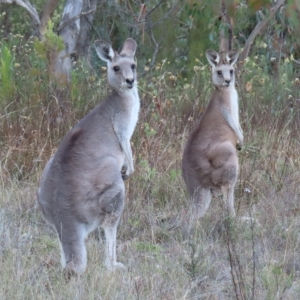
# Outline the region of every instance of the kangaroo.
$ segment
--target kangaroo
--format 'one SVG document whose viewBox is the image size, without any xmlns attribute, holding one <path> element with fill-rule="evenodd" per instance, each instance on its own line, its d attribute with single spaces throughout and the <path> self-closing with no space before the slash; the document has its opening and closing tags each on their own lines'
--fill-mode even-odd
<svg viewBox="0 0 300 300">
<path fill-rule="evenodd" d="M 241 148 L 243 144 L 243 133 L 239 123 L 238 102 L 238 96 L 235 86 L 235 74 L 233 65 L 235 64 L 238 58 L 238 52 L 233 50 L 228 52 L 222 52 L 218 53 L 212 50 L 207 50 L 206 55 L 208 61 L 212 67 L 212 81 L 215 88 L 211 96 L 210 101 L 206 109 L 193 129 L 188 139 L 183 153 L 182 164 L 182 174 L 189 194 L 194 200 L 197 210 L 198 217 L 204 216 L 211 202 L 212 195 L 221 192 L 223 196 L 223 200 L 230 216 L 235 217 L 234 202 L 234 188 L 236 183 L 238 172 L 238 158 L 236 152 L 237 142 Z"/>
<path fill-rule="evenodd" d="M 45 218 L 55 229 L 59 238 L 61 249 L 61 263 L 67 274 L 81 274 L 85 271 L 87 263 L 87 256 L 84 241 L 88 234 L 100 225 L 104 230 L 106 241 L 106 252 L 105 265 L 110 270 L 119 267 L 123 267 L 123 264 L 116 261 L 116 237 L 117 227 L 124 207 L 125 187 L 123 180 L 129 177 L 134 171 L 133 160 L 130 140 L 138 120 L 140 101 L 137 88 L 136 65 L 134 58 L 137 45 L 133 39 L 127 38 L 120 53 L 115 52 L 109 43 L 99 40 L 95 41 L 95 48 L 99 58 L 107 63 L 107 73 L 108 83 L 112 90 L 111 94 L 82 119 L 63 139 L 59 146 L 55 155 L 48 161 L 42 174 L 38 195 L 38 201 Z"/>
</svg>

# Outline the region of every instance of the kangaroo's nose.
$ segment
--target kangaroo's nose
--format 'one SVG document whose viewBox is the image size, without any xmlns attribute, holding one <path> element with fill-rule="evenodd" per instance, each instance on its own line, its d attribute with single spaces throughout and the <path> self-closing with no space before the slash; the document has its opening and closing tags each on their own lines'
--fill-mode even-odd
<svg viewBox="0 0 300 300">
<path fill-rule="evenodd" d="M 225 80 L 225 84 L 226 83 L 229 85 L 231 81 L 232 80 Z"/>
<path fill-rule="evenodd" d="M 126 83 L 131 84 L 133 84 L 134 83 L 134 79 L 132 78 L 133 79 L 126 78 Z"/>
</svg>

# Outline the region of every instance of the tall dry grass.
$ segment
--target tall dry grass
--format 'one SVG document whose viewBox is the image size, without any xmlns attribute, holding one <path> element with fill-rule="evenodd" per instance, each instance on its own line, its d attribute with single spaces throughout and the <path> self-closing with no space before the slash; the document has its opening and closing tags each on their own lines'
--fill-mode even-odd
<svg viewBox="0 0 300 300">
<path fill-rule="evenodd" d="M 80 64 L 74 68 L 74 80 L 67 98 L 68 108 L 67 113 L 62 110 L 54 88 L 48 80 L 44 65 L 30 56 L 30 45 L 23 50 L 28 56 L 23 58 L 24 66 L 14 66 L 15 91 L 5 98 L 1 98 L 0 131 L 1 186 L 0 191 L 0 299 L 218 299 L 300 299 L 299 227 L 300 223 L 299 120 L 299 80 L 295 78 L 288 64 L 282 64 L 282 78 L 275 79 L 266 71 L 264 58 L 249 60 L 239 82 L 241 121 L 245 136 L 246 145 L 239 154 L 241 169 L 235 193 L 237 220 L 228 220 L 219 199 L 214 199 L 205 217 L 198 221 L 192 220 L 187 196 L 181 175 L 181 157 L 184 144 L 191 128 L 207 104 L 211 89 L 208 66 L 200 64 L 195 66 L 190 79 L 186 80 L 179 75 L 168 72 L 167 62 L 162 62 L 151 75 L 140 80 L 140 94 L 142 102 L 140 117 L 132 142 L 135 162 L 135 173 L 126 184 L 127 193 L 125 210 L 118 231 L 118 257 L 128 268 L 123 271 L 108 272 L 103 268 L 104 245 L 103 235 L 100 230 L 93 233 L 87 238 L 88 264 L 86 272 L 81 276 L 66 282 L 60 268 L 60 254 L 57 239 L 51 228 L 44 222 L 36 205 L 36 192 L 41 171 L 47 160 L 54 152 L 64 134 L 107 93 L 104 75 L 97 75 Z M 240 220 L 245 216 L 250 217 L 247 222 Z"/>
</svg>

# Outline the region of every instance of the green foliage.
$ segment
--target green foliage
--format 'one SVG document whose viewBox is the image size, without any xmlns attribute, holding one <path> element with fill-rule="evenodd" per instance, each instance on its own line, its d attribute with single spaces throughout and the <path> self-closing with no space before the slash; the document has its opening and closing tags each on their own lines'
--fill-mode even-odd
<svg viewBox="0 0 300 300">
<path fill-rule="evenodd" d="M 40 166 L 40 158 L 51 155 L 55 146 L 74 123 L 76 119 L 80 118 L 96 104 L 97 93 L 89 94 L 96 89 L 97 83 L 94 76 L 87 75 L 82 69 L 78 69 L 78 87 L 80 87 L 80 93 L 74 93 L 65 98 L 66 103 L 74 104 L 74 112 L 72 112 L 72 124 L 68 123 L 69 118 L 65 115 L 62 119 L 62 108 L 57 100 L 58 96 L 54 85 L 49 76 L 48 67 L 48 60 L 41 56 L 36 54 L 35 43 L 34 39 L 24 41 L 23 37 L 15 34 L 9 42 L 5 42 L 1 45 L 0 66 L 1 77 L 0 82 L 0 146 L 1 150 L 0 159 L 0 169 L 10 174 L 13 178 L 22 179 L 32 176 Z"/>
<path fill-rule="evenodd" d="M 181 170 L 171 169 L 169 173 L 169 178 L 170 182 L 174 182 L 177 178 L 181 176 Z"/>
<path fill-rule="evenodd" d="M 145 134 L 149 137 L 156 134 L 156 130 L 152 128 L 151 129 L 149 123 L 144 123 L 144 128 Z"/>
<path fill-rule="evenodd" d="M 193 66 L 194 59 L 199 56 L 203 53 L 209 48 L 218 48 L 218 38 L 219 40 L 218 26 L 219 22 L 215 22 L 215 18 L 220 12 L 215 10 L 214 8 L 218 7 L 217 1 L 213 1 L 213 3 L 208 3 L 211 1 L 205 1 L 201 2 L 195 2 L 191 4 L 185 4 L 185 8 L 182 13 L 182 20 L 188 24 L 187 41 L 188 54 L 187 57 L 187 70 L 191 70 Z"/>
<path fill-rule="evenodd" d="M 151 243 L 143 242 L 138 242 L 140 243 L 136 243 L 135 246 L 136 250 L 140 252 L 147 252 L 159 254 L 161 252 L 161 248 L 157 245 L 155 245 Z"/>
<path fill-rule="evenodd" d="M 150 180 L 150 181 L 154 179 L 156 175 L 156 171 L 157 172 L 155 168 L 151 168 L 148 161 L 146 160 L 141 160 L 140 163 L 140 167 L 141 167 L 143 171 L 141 172 L 144 174 L 143 176 L 145 180 Z"/>
<path fill-rule="evenodd" d="M 35 50 L 37 54 L 38 55 L 45 60 L 49 59 L 49 53 L 58 53 L 63 50 L 65 46 L 64 45 L 62 38 L 57 35 L 53 30 L 54 23 L 53 25 L 53 23 L 50 19 L 48 22 L 46 31 L 43 39 L 41 40 L 36 39 L 34 43 Z"/>
<path fill-rule="evenodd" d="M 15 89 L 14 76 L 13 60 L 14 60 L 13 56 L 9 48 L 4 44 L 3 44 L 1 48 L 0 57 L 0 83 L 1 81 L 0 90 L 0 100 L 5 100 L 9 97 L 12 97 Z"/>
<path fill-rule="evenodd" d="M 288 18 L 290 22 L 293 26 L 295 28 L 299 30 L 299 24 L 300 6 L 300 1 L 296 0 L 287 0 L 287 12 Z"/>
<path fill-rule="evenodd" d="M 248 0 L 249 6 L 252 11 L 257 11 L 263 7 L 265 7 L 272 4 L 273 1 L 271 0 Z"/>
<path fill-rule="evenodd" d="M 138 41 L 139 65 L 142 69 L 154 59 L 158 62 L 167 57 L 170 62 L 169 70 L 173 72 L 184 71 L 189 79 L 194 59 L 208 48 L 218 48 L 220 28 L 225 27 L 220 20 L 220 0 L 185 1 L 177 0 L 158 2 L 154 0 L 148 0 L 143 2 L 146 8 L 146 12 L 150 13 L 144 21 L 140 4 L 135 2 L 127 6 L 125 2 L 116 1 L 99 3 L 93 23 L 94 30 L 91 31 L 91 39 L 100 38 L 112 41 L 116 48 L 120 47 L 126 37 L 131 36 Z M 269 7 L 275 3 L 271 0 L 225 0 L 225 5 L 234 25 L 234 34 L 236 41 L 234 48 L 242 49 L 245 41 L 259 20 L 261 14 L 254 14 L 259 10 L 267 17 Z M 272 25 L 281 27 L 276 29 L 280 36 L 284 35 L 285 42 L 281 47 L 287 48 L 287 56 L 295 52 L 300 52 L 296 33 L 298 29 L 300 5 L 298 0 L 288 0 L 285 9 L 281 9 L 276 15 L 278 20 Z M 59 22 L 64 3 L 62 1 L 55 12 L 49 25 L 46 41 L 36 41 L 36 50 L 38 54 L 46 58 L 48 49 L 60 49 L 64 46 L 55 33 L 55 28 Z M 17 32 L 24 33 L 25 29 L 19 27 L 24 25 L 29 26 L 28 18 L 23 15 L 20 6 L 5 6 L 5 15 L 0 21 L 0 25 L 5 28 L 5 35 Z M 44 3 L 38 0 L 34 3 L 38 10 L 42 11 Z M 157 56 L 153 57 L 155 46 L 153 36 L 159 45 Z M 26 26 L 27 34 L 31 31 Z M 267 31 L 266 38 L 271 36 Z M 283 22 L 278 22 L 279 18 Z M 276 51 L 282 52 L 282 49 Z"/>
<path fill-rule="evenodd" d="M 271 107 L 272 107 L 272 113 L 275 114 L 280 113 L 284 106 L 285 101 L 288 100 L 292 101 L 299 96 L 296 89 L 298 80 L 295 71 L 291 62 L 293 58 L 292 56 L 281 61 L 276 57 L 272 56 L 268 53 L 267 46 L 264 42 L 260 42 L 255 46 L 256 53 L 261 53 L 247 58 L 245 63 L 243 75 L 240 79 L 244 86 L 245 90 L 244 98 L 246 102 L 251 103 L 255 100 L 252 99 L 259 99 L 259 106 L 263 111 Z M 257 109 L 257 107 L 247 105 L 247 110 L 249 114 L 254 113 Z"/>
<path fill-rule="evenodd" d="M 293 279 L 293 275 L 289 275 L 285 273 L 282 267 L 279 263 L 275 262 L 271 262 L 268 266 L 266 266 L 262 272 L 261 276 L 264 287 L 267 292 L 266 293 L 266 300 L 271 300 L 279 296 L 280 295 L 284 295 L 284 292 L 292 286 Z"/>
</svg>

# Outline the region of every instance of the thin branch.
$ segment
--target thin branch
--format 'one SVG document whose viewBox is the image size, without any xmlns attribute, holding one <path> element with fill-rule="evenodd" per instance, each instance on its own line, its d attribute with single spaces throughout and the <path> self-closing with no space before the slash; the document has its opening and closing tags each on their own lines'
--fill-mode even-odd
<svg viewBox="0 0 300 300">
<path fill-rule="evenodd" d="M 148 13 L 148 15 L 151 15 L 152 11 L 153 13 L 158 7 L 159 9 L 159 7 L 163 2 L 165 0 L 161 0 L 158 4 L 157 2 L 157 5 L 152 8 Z"/>
<path fill-rule="evenodd" d="M 109 40 L 111 36 L 114 28 L 115 23 L 113 19 L 112 23 L 110 31 L 109 29 L 109 35 L 108 33 Z"/>
<path fill-rule="evenodd" d="M 150 65 L 150 67 L 153 67 L 155 63 L 157 54 L 159 49 L 159 44 L 156 40 L 153 34 L 152 30 L 151 29 L 150 35 L 151 39 L 155 46 L 155 49 L 153 53 L 152 58 Z"/>
<path fill-rule="evenodd" d="M 255 295 L 256 277 L 256 261 L 255 244 L 254 227 L 254 223 L 252 215 L 252 213 L 250 210 L 250 218 L 251 222 L 250 225 L 251 231 L 252 249 L 252 259 L 253 263 L 252 274 L 252 298 L 253 300 L 255 299 Z"/>
<path fill-rule="evenodd" d="M 64 23 L 59 26 L 57 30 L 57 34 L 58 33 L 63 29 L 72 23 L 79 18 L 83 16 L 85 16 L 95 11 L 95 9 L 91 9 L 93 10 L 90 10 L 86 12 L 82 12 L 76 16 L 70 19 Z"/>
<path fill-rule="evenodd" d="M 96 34 L 98 38 L 99 39 L 101 39 L 102 41 L 103 38 L 98 32 L 96 28 L 95 27 L 92 22 L 89 22 L 91 21 L 87 18 L 86 14 L 84 17 L 85 17 L 87 21 L 90 25 L 92 29 L 93 29 Z M 111 32 L 110 33 L 108 38 L 110 38 L 110 36 Z M 113 29 L 112 27 L 111 31 L 112 29 Z M 114 23 L 113 24 L 114 26 Z"/>
<path fill-rule="evenodd" d="M 162 18 L 156 22 L 154 22 L 150 25 L 153 27 L 158 25 L 165 21 L 165 20 L 169 18 L 169 15 L 180 5 L 176 5 L 176 4 L 172 6 L 173 7 L 169 9 L 166 13 L 163 18 Z M 146 15 L 150 15 L 149 13 Z M 153 12 L 153 10 L 150 11 Z M 147 28 L 146 29 L 147 31 Z"/>
<path fill-rule="evenodd" d="M 156 61 L 156 57 L 159 50 L 159 42 L 157 42 L 153 34 L 152 30 L 150 30 L 149 35 L 151 39 L 155 46 L 154 53 L 153 51 L 151 62 L 149 66 L 149 70 L 153 67 Z M 141 78 L 142 77 L 148 72 L 146 71 L 144 71 L 139 77 Z"/>
<path fill-rule="evenodd" d="M 270 9 L 270 13 L 269 16 L 260 21 L 255 27 L 248 38 L 245 44 L 244 48 L 239 57 L 239 69 L 241 68 L 244 63 L 245 60 L 248 56 L 252 45 L 255 39 L 260 33 L 262 30 L 268 23 L 271 18 L 273 18 L 276 12 L 281 6 L 285 4 L 285 0 L 278 0 L 274 6 Z"/>
</svg>

